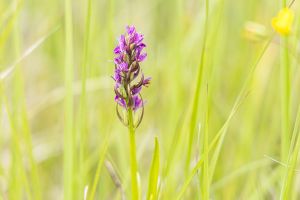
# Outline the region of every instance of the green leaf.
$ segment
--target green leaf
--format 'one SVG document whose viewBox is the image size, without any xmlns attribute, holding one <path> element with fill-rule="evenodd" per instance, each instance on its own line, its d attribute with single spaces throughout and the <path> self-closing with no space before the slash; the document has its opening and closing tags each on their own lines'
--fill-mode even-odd
<svg viewBox="0 0 300 200">
<path fill-rule="evenodd" d="M 91 192 L 88 196 L 89 198 L 87 199 L 92 200 L 93 200 L 95 196 L 96 192 L 100 177 L 101 171 L 105 158 L 109 143 L 109 135 L 107 135 L 106 138 L 104 138 L 103 144 L 100 149 L 99 159 L 95 176 L 94 175 L 94 180 L 91 188 Z"/>
<path fill-rule="evenodd" d="M 149 176 L 149 185 L 147 197 L 147 200 L 153 200 L 158 199 L 158 184 L 159 172 L 160 158 L 159 149 L 159 145 L 157 137 L 155 139 L 155 146 L 153 158 L 151 166 L 151 170 Z"/>
</svg>

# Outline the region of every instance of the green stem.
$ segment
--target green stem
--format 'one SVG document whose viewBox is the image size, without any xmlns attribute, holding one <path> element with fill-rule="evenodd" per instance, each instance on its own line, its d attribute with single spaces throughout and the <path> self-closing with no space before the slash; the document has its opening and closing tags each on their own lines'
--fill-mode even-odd
<svg viewBox="0 0 300 200">
<path fill-rule="evenodd" d="M 84 45 L 83 54 L 82 75 L 81 93 L 80 108 L 80 115 L 79 120 L 80 124 L 79 143 L 80 148 L 79 155 L 79 189 L 79 197 L 82 197 L 86 181 L 86 166 L 85 162 L 86 156 L 86 146 L 88 129 L 87 112 L 87 105 L 86 90 L 87 68 L 88 62 L 89 44 L 90 32 L 91 12 L 91 8 L 92 0 L 88 0 L 87 3 L 87 12 L 86 17 L 85 34 Z"/>
<path fill-rule="evenodd" d="M 209 7 L 209 3 L 208 0 L 206 0 L 206 10 L 205 8 L 206 15 L 204 27 L 204 31 L 202 48 L 199 67 L 197 74 L 197 78 L 196 87 L 194 92 L 194 96 L 192 108 L 190 121 L 189 126 L 189 142 L 188 146 L 186 162 L 185 169 L 186 174 L 188 173 L 191 159 L 193 141 L 196 130 L 196 124 L 198 113 L 199 101 L 201 90 L 203 75 L 204 66 L 205 62 L 206 46 L 207 42 L 208 22 Z"/>
<path fill-rule="evenodd" d="M 281 158 L 284 162 L 286 160 L 288 152 L 289 140 L 289 95 L 290 91 L 289 76 L 289 71 L 288 50 L 288 39 L 287 37 L 283 37 L 282 39 L 281 37 L 281 50 L 280 54 L 281 58 L 281 139 L 282 143 L 281 148 Z M 281 2 L 281 6 L 282 8 L 286 7 L 286 0 L 282 0 Z"/>
<path fill-rule="evenodd" d="M 288 42 L 288 38 L 286 38 L 288 37 L 282 38 L 282 46 L 283 44 L 281 51 L 281 90 L 282 88 L 281 95 L 281 107 L 282 111 L 281 112 L 282 116 L 281 123 L 282 121 L 282 126 L 281 135 L 282 143 L 281 154 L 282 160 L 286 160 L 287 154 L 288 154 L 289 144 L 290 132 L 289 121 L 289 117 L 290 113 L 289 110 L 290 90 L 290 77 L 289 73 L 290 73 L 289 67 Z"/>
<path fill-rule="evenodd" d="M 292 194 L 292 190 L 294 182 L 295 176 L 296 166 L 299 152 L 300 148 L 300 138 L 299 134 L 300 126 L 300 105 L 299 105 L 296 119 L 293 132 L 293 136 L 291 141 L 289 155 L 285 175 L 284 180 L 281 191 L 280 199 L 284 200 L 285 199 L 290 199 Z M 296 140 L 297 137 L 297 142 Z"/>
<path fill-rule="evenodd" d="M 203 178 L 200 182 L 202 189 L 202 199 L 204 200 L 208 200 L 209 198 L 209 168 L 208 149 L 208 142 L 209 124 L 209 120 L 208 122 L 209 116 L 209 94 L 208 89 L 207 87 L 207 92 L 206 107 L 205 124 L 205 128 L 203 136 L 203 160 L 204 158 L 203 165 Z"/>
<path fill-rule="evenodd" d="M 130 139 L 130 162 L 131 172 L 132 198 L 134 200 L 138 200 L 139 198 L 138 179 L 138 169 L 136 156 L 136 152 L 135 133 L 135 129 L 133 120 L 133 116 L 132 109 L 129 109 L 128 112 L 129 131 Z"/>
<path fill-rule="evenodd" d="M 63 180 L 64 184 L 64 195 L 63 200 L 74 200 L 76 191 L 75 187 L 75 181 L 74 177 L 75 175 L 74 171 L 75 165 L 75 155 L 74 150 L 76 149 L 74 131 L 73 126 L 74 124 L 73 119 L 74 113 L 73 102 L 74 104 L 73 97 L 73 38 L 72 5 L 72 0 L 65 0 L 65 75 L 64 79 L 65 83 L 65 88 L 64 111 L 64 143 L 63 170 L 64 176 Z"/>
<path fill-rule="evenodd" d="M 286 8 L 287 2 L 286 0 L 282 0 L 282 4 L 284 8 L 285 6 Z"/>
</svg>

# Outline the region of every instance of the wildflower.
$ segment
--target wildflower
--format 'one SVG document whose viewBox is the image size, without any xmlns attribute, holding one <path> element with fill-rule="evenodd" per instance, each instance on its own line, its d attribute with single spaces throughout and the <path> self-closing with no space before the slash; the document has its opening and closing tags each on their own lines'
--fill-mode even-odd
<svg viewBox="0 0 300 200">
<path fill-rule="evenodd" d="M 281 35 L 285 36 L 290 34 L 293 21 L 294 15 L 292 11 L 288 8 L 286 7 L 279 11 L 278 15 L 272 19 L 272 25 L 273 29 Z"/>
<path fill-rule="evenodd" d="M 115 69 L 113 78 L 115 82 L 114 90 L 116 95 L 115 100 L 118 105 L 122 107 L 128 111 L 129 109 L 135 112 L 141 108 L 143 109 L 144 103 L 140 92 L 144 86 L 148 86 L 150 82 L 151 78 L 145 78 L 142 72 L 140 67 L 140 63 L 146 59 L 147 55 L 143 51 L 146 46 L 143 42 L 144 36 L 136 32 L 135 26 L 126 26 L 126 33 L 121 35 L 118 41 L 118 44 L 114 50 L 115 58 L 114 57 Z M 122 122 L 125 120 L 120 115 L 117 107 L 117 111 L 118 115 Z M 139 121 L 140 123 L 143 113 L 142 114 Z"/>
</svg>

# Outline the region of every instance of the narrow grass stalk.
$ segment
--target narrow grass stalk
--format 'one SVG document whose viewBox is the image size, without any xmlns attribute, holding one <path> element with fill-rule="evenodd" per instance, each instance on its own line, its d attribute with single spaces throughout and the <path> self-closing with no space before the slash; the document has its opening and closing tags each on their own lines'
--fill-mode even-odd
<svg viewBox="0 0 300 200">
<path fill-rule="evenodd" d="M 97 186 L 99 182 L 101 170 L 103 165 L 106 153 L 108 148 L 109 140 L 109 134 L 104 140 L 103 144 L 100 150 L 100 154 L 98 163 L 96 172 L 93 183 L 92 185 L 90 194 L 87 196 L 89 197 L 88 200 L 94 200 L 95 194 L 96 194 Z"/>
<path fill-rule="evenodd" d="M 38 173 L 38 168 L 35 160 L 33 154 L 33 149 L 32 140 L 29 128 L 29 124 L 28 122 L 25 102 L 24 85 L 22 74 L 21 65 L 15 65 L 15 69 L 16 73 L 14 75 L 14 88 L 15 86 L 14 93 L 14 100 L 13 98 L 14 106 L 13 121 L 14 119 L 15 123 L 17 131 L 21 134 L 25 142 L 25 150 L 29 158 L 30 173 L 31 183 L 34 189 L 33 194 L 33 199 L 41 199 L 41 192 L 42 194 Z M 20 38 L 20 31 L 18 25 L 18 20 L 16 20 L 15 25 L 14 35 L 15 47 L 16 57 L 20 57 L 20 49 L 21 43 Z"/>
<path fill-rule="evenodd" d="M 73 86 L 72 81 L 73 83 L 73 43 L 72 45 L 73 40 L 72 21 L 72 7 L 71 0 L 65 0 L 65 91 L 64 114 L 64 162 L 63 167 L 64 165 L 64 200 L 72 200 L 75 198 L 74 193 L 74 168 L 75 164 L 74 160 L 75 140 L 73 129 L 73 89 L 72 91 Z"/>
<path fill-rule="evenodd" d="M 5 44 L 9 41 L 10 34 L 13 30 L 15 22 L 16 21 L 18 16 L 20 12 L 21 6 L 23 1 L 18 1 L 17 3 L 13 2 L 11 4 L 11 8 L 7 8 L 11 10 L 12 11 L 8 11 L 7 15 L 8 15 L 7 17 L 3 17 L 2 20 L 4 21 L 2 21 L 1 25 L 5 24 L 3 28 L 2 26 L 2 30 L 0 34 L 0 44 L 1 54 L 2 52 L 3 54 L 2 49 L 6 49 L 4 48 Z M 3 22 L 6 21 L 7 19 L 7 23 L 6 24 L 4 23 Z"/>
<path fill-rule="evenodd" d="M 209 113 L 209 96 L 208 87 L 207 90 L 206 107 L 205 126 L 203 141 L 204 145 L 203 146 L 203 150 L 204 160 L 203 167 L 203 171 L 202 178 L 203 176 L 202 182 L 200 179 L 200 186 L 202 186 L 202 199 L 204 200 L 208 200 L 209 198 L 209 168 L 208 149 L 208 133 L 209 129 L 208 125 Z"/>
<path fill-rule="evenodd" d="M 84 47 L 83 52 L 82 74 L 81 75 L 81 95 L 80 104 L 79 119 L 80 125 L 79 132 L 80 130 L 79 137 L 79 146 L 80 150 L 79 155 L 79 172 L 80 170 L 79 177 L 79 197 L 83 196 L 83 193 L 86 181 L 86 165 L 85 158 L 87 131 L 88 133 L 87 117 L 86 90 L 87 68 L 88 62 L 89 46 L 90 30 L 91 12 L 91 8 L 92 0 L 88 0 L 87 5 L 85 31 Z"/>
<path fill-rule="evenodd" d="M 139 195 L 138 176 L 138 168 L 136 156 L 136 150 L 135 135 L 135 131 L 133 118 L 133 114 L 132 109 L 128 109 L 128 119 L 129 127 L 130 146 L 130 157 L 131 183 L 131 187 L 132 193 L 131 191 L 132 198 L 133 200 L 137 200 L 139 199 Z"/>
<path fill-rule="evenodd" d="M 299 138 L 300 132 L 300 106 L 299 104 L 297 115 L 295 124 L 293 132 L 293 139 L 291 142 L 291 146 L 290 149 L 294 149 L 290 151 L 288 162 L 286 169 L 284 181 L 282 186 L 280 199 L 284 200 L 286 199 L 290 199 L 291 197 L 291 192 L 293 187 L 293 183 L 295 178 L 295 174 L 297 162 L 298 157 L 300 148 L 300 136 Z M 297 137 L 296 143 L 294 146 L 295 140 Z"/>
<path fill-rule="evenodd" d="M 9 109 L 6 97 L 4 95 L 3 97 L 3 103 L 7 113 L 10 126 L 12 134 L 12 142 L 11 146 L 12 156 L 12 175 L 11 173 L 12 181 L 10 186 L 9 195 L 10 199 L 15 200 L 21 199 L 23 198 L 22 191 L 24 188 L 26 198 L 30 200 L 33 199 L 33 192 L 31 191 L 29 181 L 25 171 L 25 168 L 22 161 L 22 155 L 20 147 L 20 139 L 17 129 L 16 131 L 17 126 L 12 113 Z"/>
<path fill-rule="evenodd" d="M 217 144 L 221 137 L 225 134 L 224 130 L 226 130 L 229 125 L 229 123 L 236 112 L 243 98 L 241 98 L 236 105 L 237 106 L 234 106 L 228 118 L 222 127 L 219 131 L 214 137 L 207 150 L 207 153 L 208 155 Z M 178 200 L 182 199 L 182 198 L 192 179 L 198 171 L 202 166 L 204 161 L 204 155 L 203 153 L 199 156 L 200 158 L 190 173 L 185 180 L 181 189 L 176 199 Z"/>
<path fill-rule="evenodd" d="M 210 179 L 209 156 L 209 120 L 210 100 L 209 83 L 209 79 L 208 77 L 208 82 L 206 87 L 206 91 L 205 116 L 204 129 L 202 142 L 203 140 L 203 153 L 202 151 L 203 157 L 202 180 L 200 180 L 200 186 L 202 198 L 200 199 L 207 200 L 208 200 L 210 195 Z M 206 0 L 206 22 L 205 20 L 206 26 L 205 24 L 207 30 L 208 29 L 209 7 L 209 2 L 210 1 Z M 212 68 L 207 70 L 206 76 L 209 77 L 210 71 Z"/>
<path fill-rule="evenodd" d="M 14 88 L 15 93 L 13 102 L 14 106 L 14 110 L 19 109 L 17 113 L 19 113 L 10 119 L 14 121 L 13 132 L 18 132 L 23 133 L 25 143 L 26 147 L 26 152 L 29 157 L 29 161 L 31 172 L 32 184 L 35 189 L 33 197 L 36 199 L 41 199 L 41 194 L 42 192 L 39 179 L 37 165 L 33 155 L 33 149 L 30 132 L 29 123 L 27 117 L 27 113 L 25 104 L 24 99 L 24 90 L 22 81 L 21 70 L 21 66 L 18 65 L 27 57 L 37 48 L 46 41 L 48 37 L 58 30 L 58 26 L 49 33 L 43 36 L 28 48 L 20 55 L 19 50 L 19 44 L 16 44 L 16 55 L 18 58 L 8 67 L 0 73 L 1 91 L 1 97 L 5 98 L 4 97 L 2 81 L 4 81 L 14 72 L 16 72 L 14 79 L 15 85 L 15 90 Z M 19 30 L 15 30 L 14 38 L 17 42 L 19 40 L 18 37 Z M 20 127 L 22 131 L 15 130 L 17 125 L 19 121 L 20 119 Z M 15 188 L 11 190 L 14 191 L 14 195 L 18 196 L 18 190 Z M 14 148 L 12 151 L 15 159 L 15 157 L 17 154 Z M 18 172 L 13 173 L 19 178 L 18 177 Z M 22 166 L 22 164 L 16 164 L 16 166 Z M 22 184 L 19 180 L 16 184 Z M 15 199 L 12 196 L 11 199 Z M 17 140 L 22 140 L 21 138 Z"/>
<path fill-rule="evenodd" d="M 287 158 L 289 146 L 290 132 L 289 122 L 290 116 L 290 110 L 289 112 L 290 104 L 290 77 L 289 62 L 288 41 L 288 37 L 284 36 L 281 40 L 282 45 L 281 46 L 281 99 L 281 123 L 282 121 L 281 128 L 281 139 L 282 143 L 281 148 L 281 157 L 284 162 Z"/>
<path fill-rule="evenodd" d="M 158 198 L 159 174 L 160 158 L 159 149 L 159 145 L 157 137 L 155 139 L 155 145 L 153 157 L 152 161 L 151 168 L 149 175 L 148 189 L 147 200 L 157 200 Z"/>
<path fill-rule="evenodd" d="M 196 81 L 196 85 L 192 107 L 189 126 L 189 139 L 186 162 L 185 169 L 186 174 L 189 170 L 190 163 L 192 151 L 192 149 L 194 137 L 196 130 L 196 123 L 198 114 L 199 100 L 201 89 L 203 76 L 203 72 L 205 61 L 204 62 L 206 51 L 207 38 L 208 28 L 208 22 L 209 6 L 209 2 L 210 1 L 206 0 L 206 10 L 205 8 L 206 15 L 204 27 L 203 43 L 201 51 L 200 63 L 199 66 Z"/>
</svg>

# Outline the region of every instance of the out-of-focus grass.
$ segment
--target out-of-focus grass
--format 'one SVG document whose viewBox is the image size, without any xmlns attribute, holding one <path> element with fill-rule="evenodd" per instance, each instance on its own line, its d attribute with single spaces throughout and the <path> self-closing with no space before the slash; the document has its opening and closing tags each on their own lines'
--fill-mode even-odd
<svg viewBox="0 0 300 200">
<path fill-rule="evenodd" d="M 75 198 L 77 190 L 76 184 L 75 165 L 76 161 L 75 157 L 76 153 L 76 140 L 74 128 L 74 110 L 73 87 L 74 66 L 73 53 L 73 33 L 72 0 L 65 0 L 65 18 L 64 23 L 65 29 L 64 46 L 65 52 L 65 56 L 64 79 L 65 85 L 64 116 L 64 123 L 63 142 L 64 151 L 63 158 L 63 179 L 64 199 L 71 200 Z"/>
<path fill-rule="evenodd" d="M 87 192 L 87 199 L 120 199 L 124 196 L 131 197 L 131 182 L 129 162 L 129 139 L 127 131 L 118 120 L 115 111 L 112 74 L 114 69 L 112 52 L 118 35 L 122 33 L 127 24 L 132 24 L 145 35 L 148 57 L 142 68 L 145 74 L 152 76 L 151 86 L 143 91 L 143 98 L 147 100 L 143 122 L 136 132 L 137 154 L 142 198 L 151 199 L 151 194 L 159 199 L 241 199 L 300 198 L 298 184 L 299 122 L 300 73 L 299 66 L 299 2 L 295 1 L 291 8 L 295 14 L 295 22 L 291 34 L 286 41 L 272 31 L 270 22 L 284 4 L 288 6 L 291 2 L 219 0 L 152 0 L 73 1 L 67 0 L 39 1 L 35 0 L 21 1 L 0 1 L 0 114 L 0 200 L 41 199 L 83 199 L 85 187 Z M 259 24 L 261 29 L 247 29 L 249 21 Z M 152 141 L 157 137 L 154 149 Z"/>
<path fill-rule="evenodd" d="M 160 158 L 159 147 L 159 143 L 157 138 L 155 138 L 155 144 L 153 156 L 152 162 L 149 175 L 148 189 L 147 198 L 149 200 L 153 199 L 157 199 L 159 194 L 160 187 L 159 183 L 160 171 Z"/>
<path fill-rule="evenodd" d="M 88 0 L 86 6 L 86 13 L 84 42 L 83 53 L 83 57 L 81 75 L 81 90 L 80 107 L 78 120 L 78 124 L 81 124 L 78 128 L 79 132 L 79 171 L 80 171 L 78 179 L 79 181 L 79 192 L 78 196 L 83 196 L 83 188 L 85 187 L 87 170 L 86 169 L 86 143 L 88 135 L 87 114 L 87 106 L 86 89 L 86 85 L 88 66 L 89 47 L 90 42 L 91 16 L 92 15 L 91 10 L 92 4 L 92 0 Z"/>
</svg>

